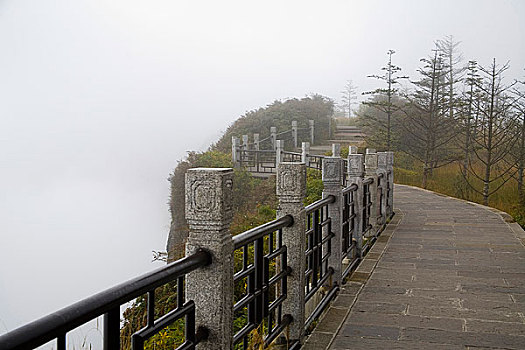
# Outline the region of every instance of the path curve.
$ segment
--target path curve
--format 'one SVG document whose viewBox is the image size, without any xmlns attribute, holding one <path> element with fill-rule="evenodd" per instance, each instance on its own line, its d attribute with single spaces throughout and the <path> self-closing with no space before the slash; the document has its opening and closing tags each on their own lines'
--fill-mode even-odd
<svg viewBox="0 0 525 350">
<path fill-rule="evenodd" d="M 408 186 L 396 185 L 394 202 L 397 214 L 351 279 L 342 289 L 341 293 L 306 344 L 304 349 L 421 349 L 525 349 L 525 233 L 517 224 L 505 222 L 502 216 L 489 208 Z"/>
</svg>

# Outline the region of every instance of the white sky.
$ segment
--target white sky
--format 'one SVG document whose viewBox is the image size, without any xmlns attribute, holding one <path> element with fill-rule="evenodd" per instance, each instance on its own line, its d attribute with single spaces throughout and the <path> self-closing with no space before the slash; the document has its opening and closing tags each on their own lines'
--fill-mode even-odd
<svg viewBox="0 0 525 350">
<path fill-rule="evenodd" d="M 525 62 L 525 0 L 430 1 L 202 1 L 0 0 L 0 334 L 95 292 L 158 266 L 151 263 L 151 250 L 164 250 L 169 226 L 167 176 L 187 150 L 203 150 L 242 113 L 281 99 L 315 93 L 338 99 L 347 79 L 352 79 L 360 92 L 378 87 L 378 82 L 365 76 L 378 73 L 387 60 L 387 49 L 395 49 L 394 62 L 413 78 L 420 59 L 428 55 L 436 40 L 450 34 L 460 41 L 464 59 L 475 59 L 487 65 L 494 56 L 500 62 L 510 61 L 509 78 L 523 77 Z"/>
</svg>

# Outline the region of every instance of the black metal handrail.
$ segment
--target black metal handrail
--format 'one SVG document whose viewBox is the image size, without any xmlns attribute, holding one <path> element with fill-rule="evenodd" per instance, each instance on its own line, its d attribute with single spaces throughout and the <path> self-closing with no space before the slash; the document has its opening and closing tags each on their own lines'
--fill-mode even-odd
<svg viewBox="0 0 525 350">
<path fill-rule="evenodd" d="M 374 182 L 374 178 L 368 178 L 363 181 L 363 197 L 361 198 L 362 202 L 362 233 L 363 241 L 364 243 L 368 231 L 373 227 L 370 223 L 372 200 L 370 189 L 370 185 Z M 363 244 L 362 249 L 364 255 L 370 248 L 375 238 L 375 237 L 371 240 L 366 239 L 366 243 Z"/>
<path fill-rule="evenodd" d="M 151 299 L 154 289 L 178 278 L 182 278 L 188 273 L 211 263 L 211 256 L 208 252 L 200 250 L 194 254 L 186 257 L 138 277 L 118 285 L 80 301 L 49 315 L 14 330 L 0 337 L 0 349 L 4 350 L 17 349 L 33 349 L 57 338 L 57 350 L 66 350 L 66 333 L 104 314 L 104 349 L 108 350 L 119 349 L 120 339 L 120 306 L 146 293 Z M 182 317 L 189 315 L 194 324 L 186 325 L 186 342 L 180 346 L 186 349 L 193 349 L 197 343 L 207 337 L 206 331 L 201 331 L 197 337 L 195 333 L 195 320 L 194 316 L 195 308 L 193 301 L 189 301 L 183 305 L 179 304 L 171 313 L 179 317 L 171 317 L 169 324 Z M 156 327 L 160 324 L 164 325 L 169 314 L 158 320 L 150 319 L 151 313 L 150 306 L 153 302 L 148 301 L 148 325 L 145 329 Z M 182 295 L 178 289 L 179 301 L 183 302 Z"/>
<path fill-rule="evenodd" d="M 342 190 L 343 200 L 342 225 L 342 244 L 341 249 L 343 260 L 349 259 L 345 268 L 342 273 L 342 279 L 346 278 L 357 265 L 359 263 L 360 259 L 357 249 L 355 233 L 356 224 L 356 206 L 357 200 L 356 196 L 358 188 L 357 184 L 353 184 L 347 187 Z"/>
<path fill-rule="evenodd" d="M 305 284 L 305 302 L 307 302 L 323 287 L 327 287 L 327 292 L 316 306 L 314 310 L 305 322 L 304 328 L 308 329 L 315 319 L 320 316 L 323 310 L 327 307 L 328 303 L 334 296 L 339 287 L 336 283 L 332 283 L 332 277 L 334 273 L 334 269 L 327 263 L 331 255 L 332 246 L 331 241 L 335 235 L 332 229 L 332 221 L 328 211 L 328 204 L 335 202 L 336 198 L 332 194 L 328 196 L 309 205 L 305 209 L 307 218 L 306 223 L 306 240 L 307 245 L 305 253 L 306 259 Z"/>
<path fill-rule="evenodd" d="M 247 244 L 252 243 L 253 241 L 279 229 L 293 225 L 294 220 L 292 215 L 287 215 L 282 217 L 251 229 L 235 236 L 233 238 L 234 249 L 238 249 L 242 247 Z"/>
<path fill-rule="evenodd" d="M 234 267 L 234 284 L 236 292 L 233 309 L 234 313 L 234 322 L 241 323 L 240 329 L 236 329 L 233 339 L 235 348 L 247 349 L 249 345 L 250 333 L 264 323 L 263 331 L 265 345 L 269 345 L 294 319 L 290 314 L 283 315 L 282 305 L 287 296 L 287 276 L 292 272 L 287 263 L 287 247 L 283 243 L 283 236 L 282 229 L 293 225 L 294 221 L 292 215 L 287 215 L 242 233 L 233 238 L 235 256 L 237 251 L 239 255 L 240 266 Z"/>
<path fill-rule="evenodd" d="M 334 195 L 329 195 L 305 207 L 306 216 L 307 215 L 318 209 L 327 205 L 328 204 L 334 203 L 336 199 Z"/>
</svg>

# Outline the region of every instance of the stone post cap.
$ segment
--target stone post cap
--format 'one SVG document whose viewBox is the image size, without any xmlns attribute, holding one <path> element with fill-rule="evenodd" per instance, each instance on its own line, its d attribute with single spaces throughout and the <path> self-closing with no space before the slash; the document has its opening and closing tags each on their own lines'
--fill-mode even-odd
<svg viewBox="0 0 525 350">
<path fill-rule="evenodd" d="M 314 120 L 309 120 L 309 126 L 314 126 Z"/>
<path fill-rule="evenodd" d="M 349 146 L 349 154 L 358 154 L 358 147 L 356 146 Z"/>
<path fill-rule="evenodd" d="M 232 211 L 233 193 L 233 170 L 230 168 L 192 168 L 187 171 L 185 177 L 185 197 L 186 219 L 190 229 L 195 231 L 206 230 L 206 231 L 227 229 L 231 222 L 233 215 Z"/>
<path fill-rule="evenodd" d="M 275 133 L 277 130 L 277 128 L 272 126 L 271 128 L 270 126 L 270 131 L 271 133 Z"/>
<path fill-rule="evenodd" d="M 302 142 L 302 148 L 305 149 L 309 149 L 310 147 L 310 143 L 308 142 Z"/>
<path fill-rule="evenodd" d="M 377 165 L 378 169 L 385 170 L 387 169 L 387 162 L 388 156 L 387 152 L 378 152 L 377 155 Z"/>
<path fill-rule="evenodd" d="M 284 145 L 284 141 L 282 140 L 276 140 L 276 147 L 281 147 L 281 149 Z"/>
<path fill-rule="evenodd" d="M 292 127 L 297 127 L 297 122 L 298 121 L 294 120 L 292 122 Z"/>
<path fill-rule="evenodd" d="M 365 157 L 365 169 L 377 169 L 378 165 L 378 157 L 377 153 L 367 153 Z"/>
<path fill-rule="evenodd" d="M 348 171 L 350 176 L 356 176 L 360 177 L 363 176 L 364 170 L 363 154 L 349 154 L 348 159 Z"/>
<path fill-rule="evenodd" d="M 259 137 L 260 137 L 259 133 L 255 133 L 253 134 L 254 142 L 258 142 L 259 141 Z"/>
<path fill-rule="evenodd" d="M 376 149 L 371 148 L 367 148 L 366 150 L 366 154 L 371 154 L 376 153 Z"/>
<path fill-rule="evenodd" d="M 325 183 L 342 184 L 343 169 L 342 164 L 342 159 L 338 157 L 326 157 L 322 159 L 322 181 Z"/>
<path fill-rule="evenodd" d="M 332 157 L 340 157 L 341 153 L 341 145 L 338 143 L 333 143 L 332 146 Z"/>
<path fill-rule="evenodd" d="M 248 142 L 248 135 L 242 135 L 243 144 L 247 144 Z"/>
<path fill-rule="evenodd" d="M 238 145 L 240 142 L 239 138 L 235 136 L 232 136 L 232 144 L 234 145 Z"/>
<path fill-rule="evenodd" d="M 306 194 L 306 165 L 303 163 L 296 163 L 284 162 L 277 165 L 276 188 L 276 193 L 279 198 L 280 202 L 302 202 Z"/>
</svg>

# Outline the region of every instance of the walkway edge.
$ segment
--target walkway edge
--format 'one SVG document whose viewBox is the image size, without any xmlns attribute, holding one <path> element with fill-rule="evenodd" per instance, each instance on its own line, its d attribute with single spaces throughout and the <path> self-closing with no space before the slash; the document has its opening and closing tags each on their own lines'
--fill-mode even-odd
<svg viewBox="0 0 525 350">
<path fill-rule="evenodd" d="M 343 285 L 338 295 L 332 304 L 320 319 L 319 322 L 302 347 L 303 350 L 311 350 L 328 349 L 334 341 L 336 336 L 346 320 L 362 289 L 368 280 L 387 247 L 400 222 L 401 222 L 405 214 L 399 209 L 394 209 L 395 214 L 391 219 L 379 236 L 377 240 L 365 257 L 359 264 L 357 268 L 351 275 Z"/>
</svg>

